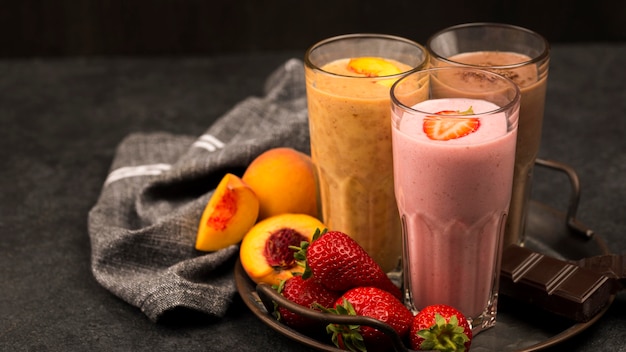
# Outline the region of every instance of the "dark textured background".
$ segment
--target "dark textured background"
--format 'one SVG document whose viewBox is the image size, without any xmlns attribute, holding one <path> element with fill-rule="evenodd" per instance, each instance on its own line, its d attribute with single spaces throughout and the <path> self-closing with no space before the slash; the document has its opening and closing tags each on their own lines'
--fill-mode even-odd
<svg viewBox="0 0 626 352">
<path fill-rule="evenodd" d="M 0 0 L 0 56 L 69 55 L 179 55 L 278 50 L 303 50 L 314 42 L 330 36 L 354 32 L 376 32 L 399 35 L 424 43 L 430 34 L 451 25 L 467 22 L 487 21 L 508 23 L 523 26 L 541 33 L 554 43 L 564 42 L 617 41 L 626 40 L 626 0 L 571 1 L 565 0 L 455 0 L 449 1 L 395 0 L 311 0 L 90 0 Z"/>
</svg>

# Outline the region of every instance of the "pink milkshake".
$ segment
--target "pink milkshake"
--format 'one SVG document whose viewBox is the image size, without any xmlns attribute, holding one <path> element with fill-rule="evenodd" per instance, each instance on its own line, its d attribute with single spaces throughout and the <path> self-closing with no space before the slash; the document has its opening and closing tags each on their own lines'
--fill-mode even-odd
<svg viewBox="0 0 626 352">
<path fill-rule="evenodd" d="M 471 321 L 473 330 L 477 332 L 494 325 L 497 300 L 497 286 L 503 230 L 511 197 L 519 107 L 519 95 L 510 107 L 504 107 L 476 97 L 476 93 L 462 94 L 462 90 L 447 91 L 443 98 L 433 97 L 404 109 L 394 107 L 392 115 L 392 134 L 395 192 L 404 232 L 404 280 L 408 304 L 415 311 L 428 305 L 441 303 L 455 306 Z M 451 129 L 456 133 L 452 138 L 446 134 Z M 433 119 L 438 120 L 434 129 L 431 125 Z"/>
</svg>

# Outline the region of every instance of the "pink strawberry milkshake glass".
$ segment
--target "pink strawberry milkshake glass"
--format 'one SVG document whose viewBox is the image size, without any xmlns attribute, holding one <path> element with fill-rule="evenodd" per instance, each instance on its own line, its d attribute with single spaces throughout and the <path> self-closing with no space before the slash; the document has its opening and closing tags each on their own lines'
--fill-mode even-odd
<svg viewBox="0 0 626 352">
<path fill-rule="evenodd" d="M 494 23 L 470 23 L 447 28 L 433 35 L 428 41 L 427 45 L 431 53 L 431 64 L 436 67 L 453 65 L 487 69 L 504 75 L 516 82 L 521 90 L 521 103 L 512 198 L 505 231 L 504 245 L 515 244 L 523 245 L 526 220 L 531 192 L 533 169 L 540 145 L 549 63 L 549 43 L 540 35 L 527 29 L 511 25 Z"/>
<path fill-rule="evenodd" d="M 379 34 L 350 34 L 324 40 L 312 46 L 305 54 L 305 69 L 311 152 L 317 171 L 323 220 L 328 229 L 345 232 L 364 248 L 373 259 L 387 272 L 397 268 L 400 262 L 402 250 L 402 238 L 399 218 L 394 195 L 392 161 L 390 115 L 390 87 L 401 75 L 424 68 L 428 61 L 426 51 L 421 45 L 403 38 Z"/>
<path fill-rule="evenodd" d="M 392 86 L 392 137 L 395 192 L 403 229 L 403 269 L 405 302 L 412 310 L 417 311 L 431 304 L 448 304 L 460 310 L 470 320 L 474 334 L 495 325 L 498 285 L 504 227 L 511 197 L 520 99 L 520 90 L 511 80 L 492 72 L 470 68 L 448 67 L 430 69 L 412 73 L 400 79 Z"/>
</svg>

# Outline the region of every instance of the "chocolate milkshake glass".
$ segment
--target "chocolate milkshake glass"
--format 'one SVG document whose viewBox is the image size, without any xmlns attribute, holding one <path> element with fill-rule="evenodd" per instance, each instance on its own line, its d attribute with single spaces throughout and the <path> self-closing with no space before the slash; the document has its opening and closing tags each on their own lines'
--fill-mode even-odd
<svg viewBox="0 0 626 352">
<path fill-rule="evenodd" d="M 463 67 L 431 68 L 410 74 L 399 80 L 392 88 L 392 137 L 395 192 L 403 228 L 403 271 L 405 303 L 415 312 L 431 304 L 446 304 L 457 308 L 468 318 L 474 334 L 495 325 L 499 277 L 504 227 L 511 197 L 520 99 L 519 89 L 514 82 L 493 72 Z"/>
<path fill-rule="evenodd" d="M 356 240 L 385 271 L 391 271 L 398 266 L 401 256 L 401 233 L 398 213 L 394 195 L 392 161 L 390 115 L 390 87 L 398 78 L 407 73 L 422 69 L 428 63 L 426 50 L 419 44 L 403 38 L 379 34 L 350 34 L 327 39 L 313 45 L 305 54 L 305 70 L 312 159 L 317 169 L 323 220 L 330 230 L 342 231 Z"/>
<path fill-rule="evenodd" d="M 511 25 L 492 23 L 470 23 L 447 28 L 433 35 L 428 41 L 427 46 L 431 54 L 431 65 L 435 67 L 441 66 L 456 65 L 488 69 L 506 76 L 516 82 L 520 88 L 522 94 L 512 199 L 505 233 L 505 246 L 509 244 L 523 244 L 526 220 L 531 192 L 533 169 L 540 145 L 549 63 L 549 43 L 540 35 L 527 29 Z"/>
</svg>

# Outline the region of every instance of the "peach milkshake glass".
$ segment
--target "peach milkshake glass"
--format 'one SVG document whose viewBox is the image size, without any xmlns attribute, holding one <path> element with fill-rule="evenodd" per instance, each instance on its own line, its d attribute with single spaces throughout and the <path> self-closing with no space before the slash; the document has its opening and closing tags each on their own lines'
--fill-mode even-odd
<svg viewBox="0 0 626 352">
<path fill-rule="evenodd" d="M 533 169 L 540 145 L 549 63 L 549 43 L 540 35 L 527 29 L 511 25 L 494 23 L 470 23 L 447 28 L 433 35 L 428 41 L 427 46 L 431 53 L 431 63 L 434 67 L 453 65 L 488 69 L 506 76 L 516 82 L 521 90 L 521 107 L 512 198 L 505 233 L 505 246 L 509 244 L 523 244 L 526 219 L 531 191 Z"/>
<path fill-rule="evenodd" d="M 394 195 L 392 163 L 389 90 L 394 81 L 406 73 L 422 69 L 428 63 L 426 50 L 419 44 L 404 38 L 379 34 L 349 34 L 324 40 L 310 47 L 305 54 L 305 70 L 312 159 L 317 169 L 323 220 L 330 230 L 342 231 L 356 240 L 386 272 L 397 268 L 401 257 L 401 229 Z"/>
<path fill-rule="evenodd" d="M 403 228 L 403 270 L 405 302 L 414 312 L 432 304 L 448 304 L 460 310 L 471 322 L 473 334 L 495 325 L 503 232 L 511 197 L 520 97 L 519 89 L 511 80 L 489 71 L 457 67 L 429 69 L 409 74 L 396 82 L 391 89 L 392 109 L 392 136 L 395 191 Z"/>
</svg>

